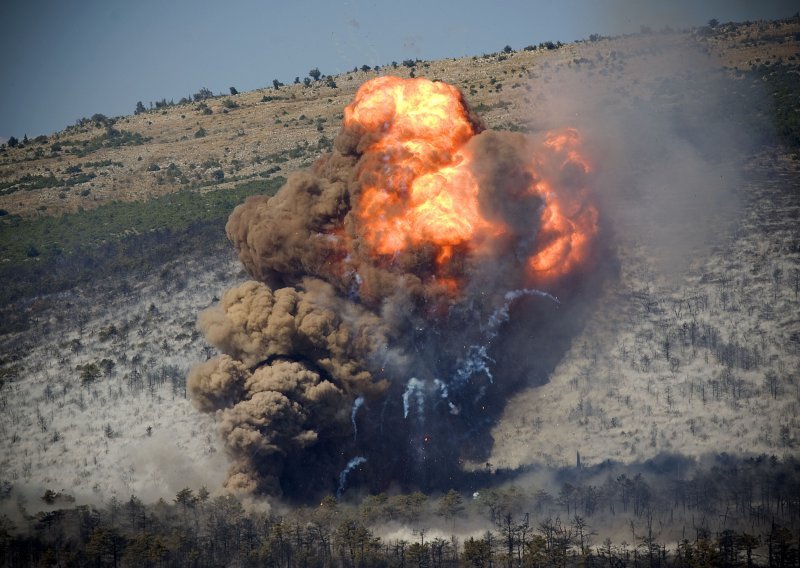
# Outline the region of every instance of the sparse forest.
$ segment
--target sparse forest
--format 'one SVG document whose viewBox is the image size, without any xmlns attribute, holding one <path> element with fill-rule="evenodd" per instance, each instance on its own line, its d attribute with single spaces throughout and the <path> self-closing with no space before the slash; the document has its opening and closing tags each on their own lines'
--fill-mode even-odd
<svg viewBox="0 0 800 568">
<path fill-rule="evenodd" d="M 701 566 L 797 566 L 800 519 L 800 462 L 764 456 L 743 460 L 722 456 L 702 469 L 685 464 L 677 476 L 674 464 L 654 463 L 643 466 L 643 472 L 621 473 L 613 467 L 588 470 L 574 468 L 555 473 L 552 483 L 497 486 L 464 497 L 454 490 L 438 497 L 420 493 L 367 495 L 358 502 L 339 502 L 330 495 L 317 504 L 283 513 L 246 509 L 234 496 L 211 496 L 206 488 L 179 490 L 173 498 L 148 505 L 132 494 L 128 499 L 113 498 L 101 506 L 73 506 L 70 497 L 50 490 L 40 497 L 47 510 L 27 515 L 25 502 L 17 502 L 16 521 L 0 516 L 0 557 L 8 567 L 46 564 L 109 566 L 249 566 L 320 567 L 427 566 L 435 567 L 634 566 L 684 567 Z"/>
</svg>

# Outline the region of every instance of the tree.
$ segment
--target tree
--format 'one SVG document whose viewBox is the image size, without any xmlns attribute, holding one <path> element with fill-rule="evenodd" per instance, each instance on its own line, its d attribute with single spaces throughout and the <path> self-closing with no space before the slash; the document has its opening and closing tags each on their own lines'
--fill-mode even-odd
<svg viewBox="0 0 800 568">
<path fill-rule="evenodd" d="M 713 29 L 719 25 L 719 21 L 717 19 L 713 18 L 708 21 L 708 27 Z"/>
<path fill-rule="evenodd" d="M 334 534 L 334 538 L 340 557 L 344 562 L 346 566 L 352 567 L 369 565 L 368 559 L 376 545 L 376 541 L 371 531 L 360 522 L 352 520 L 345 520 L 339 525 Z"/>
<path fill-rule="evenodd" d="M 238 90 L 234 87 L 230 87 L 229 90 L 231 95 L 236 95 L 238 94 Z"/>
<path fill-rule="evenodd" d="M 430 555 L 433 567 L 438 568 L 444 566 L 446 561 L 445 555 L 451 556 L 453 563 L 456 559 L 452 555 L 457 551 L 458 543 L 456 537 L 451 537 L 450 542 L 440 537 L 437 537 L 428 543 L 430 550 Z"/>
<path fill-rule="evenodd" d="M 512 53 L 513 52 L 513 48 L 509 45 L 506 45 L 503 49 L 503 53 L 508 54 Z"/>
<path fill-rule="evenodd" d="M 401 494 L 390 497 L 387 507 L 390 515 L 400 519 L 408 523 L 414 523 L 419 520 L 427 503 L 427 496 L 420 491 L 416 491 L 407 495 Z"/>
<path fill-rule="evenodd" d="M 118 566 L 125 548 L 126 541 L 123 535 L 115 528 L 105 528 L 99 527 L 93 531 L 86 546 L 86 550 L 89 557 L 95 559 L 99 565 L 107 565 Z"/>
<path fill-rule="evenodd" d="M 582 556 L 587 556 L 591 542 L 590 537 L 596 534 L 595 532 L 591 530 L 585 519 L 576 514 L 573 518 L 572 522 L 574 530 L 576 541 L 579 545 Z"/>
<path fill-rule="evenodd" d="M 544 537 L 540 535 L 534 535 L 524 546 L 524 558 L 525 562 L 524 566 L 547 566 L 547 544 Z"/>
<path fill-rule="evenodd" d="M 199 499 L 194 494 L 192 489 L 187 487 L 178 491 L 174 500 L 175 504 L 181 506 L 183 513 L 184 523 L 186 521 L 188 509 L 194 509 Z"/>
<path fill-rule="evenodd" d="M 562 524 L 559 518 L 554 519 L 548 518 L 539 524 L 538 531 L 543 542 L 543 547 L 548 560 L 548 565 L 563 565 L 569 549 L 573 543 L 573 536 L 572 531 Z M 538 542 L 535 536 L 531 542 Z"/>
<path fill-rule="evenodd" d="M 10 136 L 7 142 L 8 147 L 12 148 L 18 146 L 19 142 L 19 140 L 13 136 Z"/>
<path fill-rule="evenodd" d="M 145 506 L 142 501 L 133 495 L 131 495 L 130 499 L 124 506 L 125 511 L 127 512 L 128 524 L 133 531 L 139 531 L 144 532 L 147 522 L 147 511 Z"/>
<path fill-rule="evenodd" d="M 210 496 L 210 494 L 208 490 L 205 486 L 200 486 L 202 487 L 198 490 L 197 497 L 198 502 L 202 504 L 203 503 L 207 502 Z"/>
<path fill-rule="evenodd" d="M 132 566 L 149 566 L 160 565 L 168 557 L 169 553 L 161 537 L 150 533 L 141 533 L 130 540 L 127 544 L 123 560 L 125 565 Z"/>
<path fill-rule="evenodd" d="M 769 393 L 773 398 L 773 399 L 777 399 L 778 395 L 780 391 L 780 380 L 777 374 L 774 371 L 770 370 L 766 374 L 764 379 L 765 385 Z"/>
<path fill-rule="evenodd" d="M 273 79 L 273 87 L 277 90 L 284 84 L 277 79 Z"/>
<path fill-rule="evenodd" d="M 86 365 L 82 366 L 80 375 L 81 381 L 84 386 L 89 384 L 93 382 L 98 379 L 101 375 L 101 371 L 96 363 L 91 363 Z"/>
<path fill-rule="evenodd" d="M 770 532 L 766 535 L 766 542 L 768 550 L 768 558 L 769 566 L 789 566 L 796 565 L 795 562 L 796 551 L 792 547 L 793 536 L 791 531 L 787 528 L 779 525 L 773 521 Z"/>
<path fill-rule="evenodd" d="M 374 495 L 371 494 L 364 497 L 361 502 L 359 508 L 359 512 L 362 519 L 369 524 L 373 524 L 382 518 L 386 513 L 386 506 L 388 502 L 388 495 L 384 492 Z"/>
<path fill-rule="evenodd" d="M 506 512 L 500 516 L 496 523 L 503 541 L 505 545 L 506 549 L 507 560 L 508 566 L 511 566 L 513 561 L 515 545 L 517 544 L 516 531 L 516 527 L 512 513 Z"/>
<path fill-rule="evenodd" d="M 308 75 L 313 79 L 316 81 L 319 80 L 322 74 L 318 68 L 314 68 L 309 71 Z"/>
<path fill-rule="evenodd" d="M 213 97 L 213 93 L 207 88 L 203 86 L 198 92 L 193 95 L 193 99 L 196 103 Z"/>
<path fill-rule="evenodd" d="M 572 504 L 574 503 L 576 509 L 577 507 L 577 494 L 576 487 L 569 482 L 565 482 L 562 487 L 558 497 L 558 504 L 567 508 L 567 513 L 571 514 L 573 509 Z"/>
<path fill-rule="evenodd" d="M 452 519 L 455 524 L 455 517 L 461 513 L 464 510 L 463 497 L 456 491 L 452 489 L 439 500 L 437 507 L 436 514 L 443 517 L 447 520 L 451 520 Z"/>
<path fill-rule="evenodd" d="M 493 553 L 492 549 L 493 539 L 488 531 L 486 537 L 482 539 L 476 539 L 472 537 L 468 538 L 464 543 L 462 555 L 462 561 L 468 566 L 476 568 L 487 568 L 492 565 Z"/>
<path fill-rule="evenodd" d="M 406 552 L 407 558 L 412 566 L 416 566 L 421 568 L 429 566 L 429 557 L 430 547 L 429 543 L 421 544 L 423 543 L 412 543 L 408 548 Z"/>
<path fill-rule="evenodd" d="M 743 533 L 736 535 L 736 547 L 745 551 L 746 557 L 746 566 L 753 566 L 752 557 L 753 549 L 757 547 L 760 543 L 760 539 L 756 536 L 743 532 Z"/>
</svg>

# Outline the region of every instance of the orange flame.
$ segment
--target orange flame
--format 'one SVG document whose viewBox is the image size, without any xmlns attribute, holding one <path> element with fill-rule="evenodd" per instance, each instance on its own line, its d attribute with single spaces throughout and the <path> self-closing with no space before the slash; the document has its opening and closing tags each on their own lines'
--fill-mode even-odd
<svg viewBox="0 0 800 568">
<path fill-rule="evenodd" d="M 587 261 L 592 241 L 598 230 L 598 218 L 596 209 L 590 204 L 585 188 L 580 188 L 576 191 L 556 191 L 546 182 L 541 182 L 534 188 L 544 200 L 545 206 L 542 212 L 540 229 L 537 238 L 540 244 L 538 252 L 529 259 L 529 266 L 533 273 L 545 278 L 565 276 L 577 267 Z M 580 144 L 580 135 L 576 129 L 569 128 L 562 131 L 548 133 L 543 146 L 555 152 L 558 159 L 554 160 L 562 171 L 573 169 L 585 175 L 592 170 L 577 149 Z"/>
<path fill-rule="evenodd" d="M 468 118 L 460 92 L 451 85 L 419 79 L 405 80 L 394 77 L 381 77 L 364 84 L 358 92 L 353 103 L 345 109 L 345 125 L 358 124 L 367 131 L 380 133 L 364 151 L 376 156 L 379 162 L 367 172 L 363 167 L 361 176 L 362 192 L 359 205 L 358 217 L 364 228 L 364 236 L 375 252 L 382 255 L 392 255 L 404 249 L 426 243 L 432 243 L 441 247 L 450 247 L 470 241 L 476 231 L 487 226 L 477 209 L 478 186 L 467 167 L 470 160 L 460 151 L 464 145 L 476 132 Z M 442 250 L 439 257 L 443 260 L 451 254 Z"/>
<path fill-rule="evenodd" d="M 479 199 L 481 188 L 473 173 L 474 158 L 466 144 L 480 128 L 470 116 L 460 91 L 451 85 L 419 78 L 380 77 L 363 84 L 344 114 L 345 127 L 366 131 L 359 150 L 362 154 L 359 176 L 361 192 L 355 207 L 360 234 L 374 255 L 389 262 L 398 253 L 428 247 L 433 249 L 434 277 L 454 296 L 461 286 L 455 266 L 464 255 L 477 251 L 486 243 L 507 233 L 508 229 L 501 221 L 488 219 L 482 214 Z M 528 258 L 527 267 L 530 279 L 540 281 L 564 276 L 586 261 L 592 240 L 597 231 L 597 212 L 589 203 L 584 188 L 560 191 L 560 177 L 576 173 L 586 175 L 591 169 L 579 152 L 580 136 L 573 128 L 547 135 L 540 157 L 532 155 L 524 167 L 531 172 L 532 186 L 526 190 L 539 196 L 543 203 L 539 220 L 531 219 L 531 227 L 538 227 L 535 249 Z M 552 180 L 545 177 L 550 170 L 556 171 Z"/>
</svg>

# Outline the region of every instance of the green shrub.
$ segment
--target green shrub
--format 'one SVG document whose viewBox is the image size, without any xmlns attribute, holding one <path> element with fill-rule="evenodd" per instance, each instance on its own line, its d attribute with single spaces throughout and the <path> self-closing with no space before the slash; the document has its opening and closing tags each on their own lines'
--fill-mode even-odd
<svg viewBox="0 0 800 568">
<path fill-rule="evenodd" d="M 198 92 L 193 95 L 193 101 L 198 102 L 203 101 L 207 99 L 213 98 L 213 94 L 208 88 L 202 87 Z"/>
<path fill-rule="evenodd" d="M 82 173 L 71 177 L 64 181 L 64 185 L 67 187 L 71 187 L 77 185 L 87 182 L 95 178 L 97 176 L 93 173 Z"/>
<path fill-rule="evenodd" d="M 0 211 L 0 256 L 4 261 L 0 266 L 0 305 L 23 296 L 40 293 L 44 290 L 62 290 L 81 282 L 92 282 L 104 275 L 143 269 L 147 266 L 159 264 L 179 253 L 212 247 L 229 250 L 224 231 L 224 225 L 233 208 L 248 196 L 260 194 L 273 195 L 284 183 L 284 177 L 266 179 L 257 177 L 228 188 L 200 192 L 187 188 L 142 202 L 114 202 L 89 210 L 60 216 L 26 219 Z M 39 258 L 34 264 L 27 259 Z"/>
<path fill-rule="evenodd" d="M 62 186 L 64 182 L 60 180 L 51 173 L 47 176 L 35 175 L 26 175 L 16 180 L 5 182 L 0 182 L 0 195 L 7 195 L 20 190 L 30 191 L 44 188 Z"/>
</svg>

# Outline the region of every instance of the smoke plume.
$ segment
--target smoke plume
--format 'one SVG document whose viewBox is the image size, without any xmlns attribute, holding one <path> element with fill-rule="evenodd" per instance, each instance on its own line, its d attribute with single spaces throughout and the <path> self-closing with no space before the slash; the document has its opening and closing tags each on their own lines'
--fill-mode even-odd
<svg viewBox="0 0 800 568">
<path fill-rule="evenodd" d="M 233 465 L 225 486 L 234 491 L 305 498 L 358 486 L 384 489 L 390 484 L 427 489 L 455 485 L 463 459 L 481 459 L 491 443 L 487 432 L 504 400 L 522 381 L 543 380 L 572 333 L 571 308 L 556 297 L 575 289 L 593 266 L 599 218 L 588 194 L 593 167 L 583 155 L 580 133 L 573 129 L 545 133 L 539 137 L 487 130 L 454 86 L 424 80 L 383 77 L 364 83 L 347 109 L 332 152 L 319 158 L 309 171 L 293 173 L 275 197 L 252 197 L 234 210 L 225 229 L 253 280 L 226 292 L 218 306 L 203 313 L 198 320 L 204 335 L 223 354 L 193 368 L 189 378 L 191 394 L 200 411 L 215 412 Z M 521 320 L 511 331 L 505 323 L 513 316 Z"/>
</svg>

